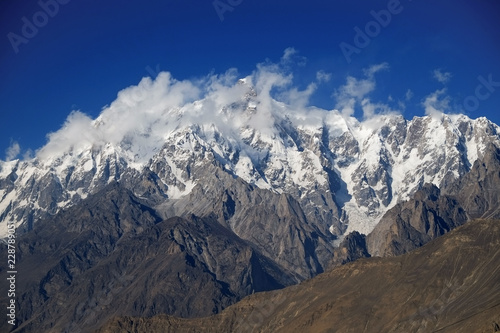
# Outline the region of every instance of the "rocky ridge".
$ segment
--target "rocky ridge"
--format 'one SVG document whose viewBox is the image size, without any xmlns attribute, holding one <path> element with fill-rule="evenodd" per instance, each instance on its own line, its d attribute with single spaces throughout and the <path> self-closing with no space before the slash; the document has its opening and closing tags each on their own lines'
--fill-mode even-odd
<svg viewBox="0 0 500 333">
<path fill-rule="evenodd" d="M 421 190 L 417 191 L 413 198 L 397 205 L 386 213 L 381 221 L 369 235 L 366 240 L 369 254 L 379 256 L 391 256 L 406 253 L 421 246 L 429 241 L 442 235 L 472 219 L 481 218 L 500 219 L 500 199 L 499 195 L 500 183 L 500 149 L 493 145 L 489 145 L 482 160 L 476 161 L 470 171 L 458 180 L 445 185 L 440 189 L 432 184 L 426 184 Z"/>
<path fill-rule="evenodd" d="M 500 282 L 497 278 L 500 256 L 499 246 L 500 224 L 499 220 L 475 220 L 453 231 L 408 254 L 396 257 L 363 259 L 337 268 L 298 285 L 275 291 L 252 295 L 215 316 L 192 319 L 182 319 L 164 315 L 151 318 L 123 317 L 114 318 L 100 329 L 98 333 L 129 332 L 180 332 L 184 333 L 199 332 L 340 332 L 424 332 L 482 333 L 498 331 L 500 322 L 499 309 Z"/>
<path fill-rule="evenodd" d="M 20 282 L 19 304 L 31 304 L 20 311 L 18 332 L 29 332 L 38 329 L 72 332 L 79 327 L 89 330 L 97 328 L 113 315 L 148 316 L 164 313 L 184 317 L 203 316 L 217 313 L 253 292 L 281 288 L 315 276 L 331 268 L 372 255 L 394 256 L 411 251 L 475 217 L 498 218 L 499 128 L 484 118 L 474 120 L 462 115 L 425 116 L 407 120 L 397 114 L 379 115 L 363 122 L 342 116 L 339 112 L 310 108 L 300 113 L 277 101 L 267 103 L 243 81 L 233 102 L 214 106 L 210 98 L 175 107 L 165 107 L 160 118 L 151 123 L 161 129 L 133 128 L 117 141 L 108 141 L 100 130 L 113 125 L 113 105 L 92 122 L 87 130 L 101 141 L 89 140 L 68 145 L 51 141 L 30 161 L 0 162 L 0 225 L 5 228 L 7 220 L 18 223 L 19 268 L 30 272 Z M 149 111 L 129 102 L 117 101 L 148 117 Z M 203 115 L 215 111 L 215 119 Z"/>
<path fill-rule="evenodd" d="M 119 140 L 106 140 L 105 133 L 117 116 L 114 106 L 125 104 L 119 98 L 88 127 L 98 139 L 69 144 L 49 142 L 32 160 L 0 162 L 0 235 L 6 235 L 6 221 L 12 221 L 28 230 L 38 221 L 74 205 L 105 187 L 109 182 L 119 181 L 152 206 L 185 197 L 198 185 L 205 187 L 206 167 L 216 164 L 225 172 L 261 189 L 288 194 L 299 203 L 308 220 L 325 234 L 329 232 L 337 237 L 354 230 L 366 234 L 372 230 L 386 211 L 401 201 L 406 200 L 427 182 L 441 187 L 464 175 L 484 152 L 490 142 L 500 147 L 499 127 L 484 118 L 471 119 L 463 115 L 424 116 L 408 120 L 397 114 L 379 115 L 363 122 L 342 116 L 339 112 L 310 108 L 299 112 L 278 101 L 264 99 L 248 83 L 236 84 L 233 101 L 216 105 L 209 97 L 179 106 L 165 106 L 158 119 L 152 118 L 150 128 L 130 128 Z M 150 109 L 160 107 L 126 102 L 129 110 L 150 117 Z M 71 127 L 68 123 L 61 131 Z M 154 84 L 161 84 L 161 77 Z"/>
<path fill-rule="evenodd" d="M 16 332 L 87 332 L 97 328 L 114 315 L 153 315 L 167 313 L 185 317 L 198 317 L 217 313 L 247 295 L 261 291 L 277 289 L 296 283 L 298 279 L 295 273 L 280 266 L 260 253 L 255 246 L 244 241 L 214 219 L 191 216 L 183 218 L 176 217 L 163 220 L 137 197 L 117 183 L 112 183 L 97 194 L 78 205 L 59 214 L 18 238 L 18 246 L 16 268 L 20 273 L 16 282 L 18 311 Z M 0 288 L 3 292 L 0 301 L 7 301 L 7 285 L 3 284 Z M 3 321 L 0 330 L 7 331 L 12 327 Z M 7 272 L 6 264 L 0 264 L 0 272 Z"/>
</svg>

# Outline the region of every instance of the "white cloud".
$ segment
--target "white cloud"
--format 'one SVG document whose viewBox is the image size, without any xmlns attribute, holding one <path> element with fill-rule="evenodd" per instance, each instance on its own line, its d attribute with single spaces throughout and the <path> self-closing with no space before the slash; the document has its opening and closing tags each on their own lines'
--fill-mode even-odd
<svg viewBox="0 0 500 333">
<path fill-rule="evenodd" d="M 307 58 L 303 56 L 300 56 L 298 51 L 294 48 L 290 47 L 286 49 L 285 50 L 279 64 L 281 67 L 294 65 L 298 66 L 305 66 L 307 62 Z"/>
<path fill-rule="evenodd" d="M 321 70 L 316 73 L 316 78 L 319 83 L 325 82 L 329 82 L 331 79 L 332 75 L 331 73 L 327 73 L 323 70 Z"/>
<path fill-rule="evenodd" d="M 147 77 L 142 79 L 138 85 L 129 87 L 119 92 L 115 101 L 103 108 L 99 117 L 93 119 L 79 111 L 73 111 L 68 117 L 61 129 L 47 136 L 48 143 L 37 152 L 37 157 L 46 158 L 71 153 L 76 155 L 91 147 L 98 147 L 110 143 L 117 147 L 124 147 L 136 161 L 146 162 L 152 155 L 164 142 L 166 136 L 177 128 L 181 128 L 193 124 L 213 124 L 221 131 L 239 131 L 241 127 L 248 125 L 268 134 L 274 130 L 270 114 L 280 112 L 278 100 L 289 105 L 290 110 L 301 110 L 308 106 L 310 97 L 316 91 L 316 83 L 309 84 L 305 90 L 300 90 L 292 85 L 294 79 L 289 67 L 304 60 L 297 56 L 295 49 L 289 48 L 284 53 L 277 64 L 267 61 L 257 65 L 256 70 L 242 81 L 237 81 L 240 77 L 236 69 L 231 69 L 222 74 L 212 74 L 198 79 L 179 81 L 175 79 L 167 72 L 162 72 L 154 79 Z M 244 109 L 228 110 L 228 106 L 242 102 L 252 87 L 258 96 L 253 97 L 256 108 L 255 112 L 249 113 Z"/>
<path fill-rule="evenodd" d="M 96 142 L 98 137 L 98 132 L 96 128 L 92 126 L 92 119 L 88 116 L 78 111 L 73 111 L 68 117 L 60 130 L 59 131 L 47 134 L 48 143 L 37 153 L 42 158 L 48 158 L 54 155 L 58 155 L 64 152 L 71 152 L 74 150 L 80 150 Z"/>
<path fill-rule="evenodd" d="M 47 136 L 48 143 L 35 153 L 38 158 L 58 157 L 70 153 L 76 155 L 93 147 L 100 147 L 109 143 L 126 153 L 138 163 L 146 163 L 163 144 L 172 131 L 197 123 L 208 132 L 214 127 L 231 137 L 245 127 L 250 126 L 265 135 L 275 136 L 276 128 L 272 122 L 285 116 L 282 111 L 295 112 L 295 119 L 321 123 L 321 119 L 338 113 L 309 106 L 310 100 L 320 82 L 329 80 L 332 75 L 321 71 L 317 72 L 316 81 L 310 83 L 304 88 L 299 89 L 294 83 L 292 67 L 302 60 L 294 49 L 290 48 L 285 50 L 282 57 L 275 63 L 268 60 L 257 65 L 255 70 L 243 80 L 235 68 L 221 74 L 211 74 L 197 79 L 180 81 L 175 79 L 167 72 L 162 72 L 154 79 L 147 77 L 142 79 L 138 85 L 129 87 L 119 92 L 115 101 L 103 108 L 100 114 L 95 120 L 79 111 L 73 111 L 59 130 Z M 382 115 L 399 112 L 391 107 L 394 103 L 401 111 L 405 106 L 396 98 L 382 102 L 374 101 L 371 95 L 377 88 L 375 74 L 388 69 L 387 62 L 366 68 L 363 77 L 359 78 L 348 76 L 344 84 L 335 90 L 336 107 L 345 118 L 353 116 L 356 108 L 363 112 L 363 122 L 373 124 L 383 121 Z M 423 103 L 427 115 L 447 110 L 449 101 L 442 90 L 429 95 Z M 10 159 L 21 151 L 13 145 L 11 152 L 7 154 Z M 250 97 L 253 108 L 249 109 L 242 107 Z M 405 96 L 407 101 L 413 97 L 413 92 L 408 90 Z"/>
<path fill-rule="evenodd" d="M 23 160 L 29 160 L 33 158 L 34 157 L 34 153 L 33 150 L 30 149 L 26 150 L 23 154 Z"/>
<path fill-rule="evenodd" d="M 163 119 L 165 125 L 168 121 L 167 112 L 183 106 L 199 97 L 199 88 L 189 81 L 178 81 L 172 78 L 170 73 L 161 72 L 154 81 L 148 77 L 142 79 L 138 85 L 129 87 L 119 92 L 116 100 L 103 110 L 98 118 L 94 120 L 79 111 L 73 111 L 68 117 L 61 129 L 48 135 L 48 143 L 36 153 L 38 157 L 45 158 L 70 152 L 78 152 L 93 146 L 100 146 L 106 143 L 111 143 L 117 145 L 122 144 L 131 138 L 137 140 L 137 150 L 144 150 L 141 144 L 147 145 L 155 140 L 159 140 L 163 138 L 165 128 L 158 123 Z M 149 136 L 147 140 L 144 135 Z"/>
<path fill-rule="evenodd" d="M 433 77 L 439 82 L 443 84 L 446 84 L 451 79 L 452 75 L 450 72 L 442 72 L 441 69 L 435 69 L 433 72 Z"/>
<path fill-rule="evenodd" d="M 406 101 L 410 101 L 413 98 L 414 94 L 412 90 L 410 89 L 408 89 L 405 95 L 405 99 Z"/>
<path fill-rule="evenodd" d="M 363 111 L 363 116 L 364 120 L 367 120 L 375 116 L 379 115 L 383 115 L 395 113 L 398 113 L 398 111 L 392 110 L 389 105 L 382 103 L 373 103 L 367 98 L 366 98 L 361 101 L 361 107 Z"/>
<path fill-rule="evenodd" d="M 402 101 L 398 101 L 397 103 L 399 110 L 404 111 L 406 108 L 406 104 Z"/>
<path fill-rule="evenodd" d="M 436 118 L 440 118 L 443 114 L 450 110 L 450 97 L 446 95 L 446 90 L 447 89 L 443 88 L 432 93 L 426 97 L 422 104 L 424 108 L 426 115 L 431 116 Z"/>
<path fill-rule="evenodd" d="M 286 49 L 285 50 L 281 60 L 285 62 L 288 61 L 292 61 L 292 57 L 298 53 L 295 48 L 291 47 L 290 47 Z"/>
<path fill-rule="evenodd" d="M 279 99 L 295 109 L 304 109 L 309 103 L 310 98 L 317 88 L 317 85 L 314 83 L 310 83 L 306 89 L 301 91 L 294 87 L 278 95 Z"/>
<path fill-rule="evenodd" d="M 338 89 L 337 95 L 341 98 L 345 96 L 350 97 L 348 98 L 354 97 L 360 101 L 364 96 L 368 94 L 374 90 L 376 86 L 376 82 L 372 78 L 366 79 L 358 79 L 351 76 L 348 76 L 346 80 L 346 84 Z"/>
<path fill-rule="evenodd" d="M 380 71 L 389 69 L 389 67 L 388 63 L 384 62 L 384 63 L 373 65 L 370 67 L 364 70 L 365 75 L 370 78 L 372 78 L 374 74 L 375 74 Z"/>
<path fill-rule="evenodd" d="M 21 152 L 21 148 L 18 142 L 14 141 L 12 141 L 10 145 L 6 150 L 6 161 L 10 161 L 15 159 Z"/>
<path fill-rule="evenodd" d="M 362 79 L 358 79 L 352 76 L 348 76 L 345 84 L 335 91 L 334 96 L 337 101 L 336 107 L 344 116 L 349 117 L 354 115 L 356 104 L 365 104 L 362 108 L 364 112 L 364 118 L 372 117 L 374 109 L 380 109 L 380 104 L 377 108 L 374 104 L 371 108 L 369 100 L 364 98 L 376 89 L 376 82 L 374 76 L 374 74 L 382 70 L 388 69 L 389 67 L 387 63 L 381 63 L 383 64 L 374 65 L 364 70 L 366 78 Z M 388 107 L 382 109 L 389 109 Z"/>
</svg>

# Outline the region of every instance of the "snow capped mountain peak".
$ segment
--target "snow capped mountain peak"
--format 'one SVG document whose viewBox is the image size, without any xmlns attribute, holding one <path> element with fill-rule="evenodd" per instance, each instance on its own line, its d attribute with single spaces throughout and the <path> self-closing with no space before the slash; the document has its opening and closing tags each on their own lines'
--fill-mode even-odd
<svg viewBox="0 0 500 333">
<path fill-rule="evenodd" d="M 201 182 L 199 174 L 206 164 L 216 162 L 227 172 L 261 188 L 280 193 L 288 193 L 297 199 L 306 213 L 337 235 L 354 230 L 368 233 L 387 210 L 398 202 L 407 198 L 427 182 L 442 185 L 464 174 L 483 153 L 489 141 L 500 147 L 499 127 L 484 118 L 473 120 L 463 115 L 449 115 L 417 117 L 407 121 L 402 115 L 393 112 L 373 114 L 363 122 L 340 111 L 301 106 L 301 102 L 289 105 L 270 96 L 271 87 L 286 84 L 290 79 L 272 72 L 258 73 L 243 79 L 237 79 L 234 73 L 228 72 L 225 76 L 210 77 L 202 88 L 188 81 L 177 81 L 168 73 L 162 73 L 154 80 L 145 77 L 139 84 L 121 91 L 116 100 L 95 119 L 77 111 L 72 113 L 59 131 L 49 134 L 47 143 L 32 160 L 0 162 L 0 226 L 5 230 L 6 220 L 31 224 L 43 217 L 75 204 L 112 181 L 120 181 L 147 200 L 149 190 L 142 187 L 144 177 L 154 179 L 155 193 L 165 200 L 182 198 Z"/>
</svg>

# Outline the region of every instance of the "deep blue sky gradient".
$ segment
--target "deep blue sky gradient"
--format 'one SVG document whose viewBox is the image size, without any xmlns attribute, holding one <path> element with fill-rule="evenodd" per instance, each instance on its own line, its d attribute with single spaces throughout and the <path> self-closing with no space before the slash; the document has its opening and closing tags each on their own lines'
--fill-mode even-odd
<svg viewBox="0 0 500 333">
<path fill-rule="evenodd" d="M 60 8 L 27 44 L 20 44 L 16 54 L 7 36 L 10 32 L 22 35 L 23 16 L 32 22 L 34 14 L 42 10 L 37 0 L 2 0 L 0 6 L 0 160 L 12 141 L 19 142 L 23 151 L 37 149 L 45 143 L 47 133 L 58 130 L 69 113 L 76 108 L 96 118 L 104 106 L 112 102 L 119 90 L 134 84 L 158 69 L 170 71 L 176 79 L 188 79 L 205 76 L 211 72 L 222 73 L 234 66 L 242 76 L 250 75 L 256 64 L 268 59 L 277 62 L 287 47 L 294 47 L 307 61 L 305 66 L 294 68 L 295 84 L 303 89 L 314 80 L 318 69 L 332 74 L 332 81 L 320 86 L 310 103 L 331 110 L 336 103 L 332 95 L 335 89 L 344 83 L 347 75 L 362 77 L 364 68 L 384 62 L 389 63 L 390 69 L 377 74 L 377 90 L 370 95 L 373 101 L 386 101 L 389 94 L 395 99 L 403 99 L 409 88 L 414 94 L 403 113 L 407 119 L 424 113 L 421 103 L 424 97 L 444 86 L 432 78 L 434 69 L 453 74 L 446 86 L 456 112 L 463 112 L 474 118 L 485 116 L 500 125 L 500 86 L 474 110 L 463 110 L 463 100 L 474 93 L 479 83 L 477 77 L 491 75 L 494 81 L 500 82 L 500 3 L 495 0 L 465 1 L 400 0 L 401 10 L 359 54 L 353 54 L 350 64 L 346 61 L 339 46 L 342 41 L 354 45 L 354 27 L 364 28 L 373 18 L 369 12 L 386 9 L 390 1 L 341 0 L 337 1 L 320 1 L 220 0 L 225 3 L 241 3 L 224 14 L 224 21 L 220 20 L 211 0 L 177 0 L 123 1 L 71 0 Z"/>
</svg>

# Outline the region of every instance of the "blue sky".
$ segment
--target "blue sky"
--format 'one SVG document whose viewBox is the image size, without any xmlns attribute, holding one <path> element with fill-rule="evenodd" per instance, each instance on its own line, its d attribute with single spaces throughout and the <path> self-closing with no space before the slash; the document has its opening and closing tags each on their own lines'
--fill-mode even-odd
<svg viewBox="0 0 500 333">
<path fill-rule="evenodd" d="M 493 0 L 465 1 L 398 0 L 373 1 L 357 0 L 341 1 L 187 0 L 117 1 L 47 0 L 35 1 L 3 0 L 0 4 L 0 159 L 39 148 L 46 143 L 46 135 L 59 129 L 72 110 L 79 110 L 95 118 L 104 106 L 112 102 L 120 90 L 139 83 L 143 76 L 156 76 L 159 70 L 171 72 L 177 80 L 194 80 L 212 73 L 223 73 L 230 68 L 237 68 L 241 77 L 247 76 L 267 58 L 277 63 L 287 48 L 295 48 L 296 62 L 290 67 L 296 88 L 303 89 L 316 80 L 318 71 L 327 74 L 310 99 L 309 104 L 332 110 L 338 103 L 335 93 L 351 77 L 361 79 L 366 76 L 366 69 L 378 64 L 386 64 L 376 75 L 376 89 L 369 92 L 371 100 L 386 103 L 399 110 L 408 119 L 426 114 L 422 104 L 426 98 L 439 91 L 447 112 L 462 112 L 473 118 L 485 116 L 500 125 L 500 2 Z M 362 119 L 363 114 L 356 108 L 354 115 Z"/>
</svg>

